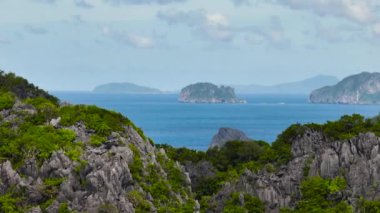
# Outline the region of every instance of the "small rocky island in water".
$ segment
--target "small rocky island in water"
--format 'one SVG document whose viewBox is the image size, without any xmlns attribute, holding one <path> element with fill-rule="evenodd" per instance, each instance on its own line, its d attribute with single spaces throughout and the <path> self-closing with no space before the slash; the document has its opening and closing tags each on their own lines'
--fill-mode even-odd
<svg viewBox="0 0 380 213">
<path fill-rule="evenodd" d="M 311 93 L 310 98 L 310 103 L 317 103 L 340 104 L 380 104 L 380 73 L 376 73 L 362 72 L 362 73 L 355 75 L 350 76 L 344 79 L 337 84 L 333 86 L 327 86 L 316 90 Z"/>
<path fill-rule="evenodd" d="M 227 86 L 223 86 L 217 87 L 219 86 L 209 83 L 197 83 L 188 86 L 182 89 L 179 98 L 179 102 L 190 103 L 247 103 L 246 100 L 241 99 L 237 97 L 235 93 L 234 88 Z"/>
</svg>

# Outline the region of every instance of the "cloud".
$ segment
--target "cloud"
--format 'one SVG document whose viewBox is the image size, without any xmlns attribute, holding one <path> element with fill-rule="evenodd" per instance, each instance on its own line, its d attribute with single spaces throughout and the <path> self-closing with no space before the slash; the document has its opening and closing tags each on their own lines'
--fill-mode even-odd
<svg viewBox="0 0 380 213">
<path fill-rule="evenodd" d="M 241 31 L 245 33 L 246 33 L 246 40 L 250 43 L 260 43 L 264 41 L 266 43 L 270 46 L 273 47 L 282 49 L 287 48 L 292 45 L 291 44 L 291 40 L 286 37 L 284 29 L 279 17 L 275 16 L 274 16 L 270 18 L 270 23 L 264 27 L 253 26 L 246 28 L 242 28 Z"/>
<path fill-rule="evenodd" d="M 287 6 L 293 9 L 305 10 L 309 10 L 321 16 L 332 16 L 341 17 L 360 23 L 366 23 L 364 24 L 373 23 L 377 18 L 376 12 L 374 9 L 373 1 L 367 0 L 277 0 L 277 3 Z"/>
<path fill-rule="evenodd" d="M 58 0 L 31 0 L 33 1 L 41 3 L 46 3 L 51 4 L 56 2 Z"/>
<path fill-rule="evenodd" d="M 152 48 L 156 46 L 154 39 L 136 34 L 123 32 L 113 30 L 108 27 L 103 27 L 102 30 L 102 34 L 111 38 L 117 41 L 128 45 L 132 47 L 145 49 Z"/>
<path fill-rule="evenodd" d="M 0 44 L 10 44 L 11 43 L 10 40 L 7 39 L 1 36 L 0 37 Z"/>
<path fill-rule="evenodd" d="M 374 35 L 375 36 L 380 38 L 380 22 L 377 23 L 373 26 L 372 31 Z"/>
<path fill-rule="evenodd" d="M 32 34 L 41 35 L 46 34 L 49 32 L 45 29 L 40 27 L 29 25 L 25 25 L 24 28 L 26 31 Z"/>
<path fill-rule="evenodd" d="M 234 4 L 236 6 L 250 5 L 250 1 L 248 0 L 231 0 Z"/>
<path fill-rule="evenodd" d="M 173 3 L 182 3 L 188 1 L 186 0 L 104 0 L 104 2 L 109 3 L 113 5 L 117 6 L 125 4 L 133 4 L 137 5 L 150 4 L 158 4 L 163 5 Z"/>
<path fill-rule="evenodd" d="M 197 34 L 204 38 L 216 41 L 220 41 L 227 42 L 233 40 L 234 34 L 230 27 L 229 19 L 224 15 L 220 13 L 210 13 L 203 10 L 194 10 L 186 12 L 172 10 L 170 11 L 161 11 L 157 13 L 157 17 L 171 25 L 180 24 L 184 24 L 191 28 Z"/>
<path fill-rule="evenodd" d="M 82 8 L 89 9 L 93 8 L 94 6 L 87 1 L 89 0 L 74 0 L 75 5 Z"/>
</svg>

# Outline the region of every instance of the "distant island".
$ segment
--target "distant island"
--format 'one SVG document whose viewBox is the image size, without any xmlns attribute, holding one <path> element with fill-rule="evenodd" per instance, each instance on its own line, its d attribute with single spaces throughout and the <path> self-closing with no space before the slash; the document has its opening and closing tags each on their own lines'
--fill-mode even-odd
<svg viewBox="0 0 380 213">
<path fill-rule="evenodd" d="M 340 104 L 380 104 L 380 73 L 363 72 L 359 74 L 350 76 L 344 79 L 337 84 L 333 86 L 326 86 L 322 88 L 316 90 L 311 93 L 310 98 L 310 103 L 317 103 Z"/>
<path fill-rule="evenodd" d="M 269 86 L 257 85 L 236 85 L 234 86 L 236 93 L 241 94 L 309 94 L 314 90 L 328 85 L 334 85 L 339 82 L 339 79 L 333 76 L 321 75 L 317 76 L 300 81 L 285 83 L 274 85 Z"/>
<path fill-rule="evenodd" d="M 235 93 L 234 88 L 227 86 L 221 86 L 219 87 L 213 84 L 209 83 L 197 83 L 188 86 L 182 89 L 179 96 L 179 101 L 186 103 L 246 103 L 246 101 L 237 97 Z"/>
<path fill-rule="evenodd" d="M 98 93 L 104 93 L 113 94 L 111 93 L 118 94 L 158 94 L 163 93 L 158 89 L 152 88 L 131 83 L 127 82 L 123 83 L 110 83 L 97 86 L 93 91 L 93 92 Z"/>
</svg>

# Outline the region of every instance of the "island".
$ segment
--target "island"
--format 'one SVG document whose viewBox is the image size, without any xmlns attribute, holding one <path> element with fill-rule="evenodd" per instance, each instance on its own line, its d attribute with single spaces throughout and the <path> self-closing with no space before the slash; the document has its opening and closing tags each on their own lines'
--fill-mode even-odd
<svg viewBox="0 0 380 213">
<path fill-rule="evenodd" d="M 198 83 L 187 86 L 181 90 L 178 101 L 185 103 L 246 103 L 246 100 L 241 99 L 237 97 L 235 93 L 234 88 L 227 86 L 222 86 L 218 87 L 218 86 L 211 83 Z"/>
<path fill-rule="evenodd" d="M 311 93 L 310 98 L 311 103 L 338 104 L 380 104 L 380 73 L 361 72 L 363 73 L 355 75 L 350 76 L 344 79 L 333 86 L 326 86 L 322 88 L 316 90 Z"/>
<path fill-rule="evenodd" d="M 133 83 L 126 82 L 122 83 L 109 83 L 101 85 L 98 86 L 93 89 L 93 92 L 97 93 L 118 94 L 158 94 L 163 93 L 158 89 L 152 88 L 135 84 Z"/>
</svg>

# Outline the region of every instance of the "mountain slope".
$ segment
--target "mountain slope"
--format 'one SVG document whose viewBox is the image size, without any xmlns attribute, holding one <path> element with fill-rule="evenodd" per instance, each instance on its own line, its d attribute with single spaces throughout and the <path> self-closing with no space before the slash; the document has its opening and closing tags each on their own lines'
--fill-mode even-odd
<svg viewBox="0 0 380 213">
<path fill-rule="evenodd" d="M 374 73 L 364 72 L 359 74 L 350 76 L 344 79 L 337 84 L 333 86 L 327 86 L 316 90 L 311 93 L 310 98 L 310 102 L 315 103 L 329 103 L 352 104 L 380 104 L 380 73 Z"/>
<path fill-rule="evenodd" d="M 366 119 L 358 114 L 350 116 L 344 116 L 339 120 L 321 125 L 315 124 L 293 125 L 283 132 L 271 146 L 263 141 L 247 142 L 232 141 L 226 143 L 224 147 L 210 149 L 206 152 L 199 152 L 183 149 L 175 149 L 167 146 L 163 146 L 170 157 L 181 162 L 185 167 L 190 176 L 193 191 L 200 200 L 201 208 L 207 212 L 268 212 L 294 212 L 298 213 L 309 212 L 379 212 L 380 201 L 378 200 L 380 193 L 380 187 L 378 183 L 380 179 L 380 137 L 380 117 Z"/>
<path fill-rule="evenodd" d="M 180 165 L 168 158 L 163 150 L 157 149 L 151 141 L 127 118 L 118 113 L 101 109 L 95 106 L 59 104 L 56 99 L 41 90 L 37 90 L 24 79 L 10 74 L 1 73 L 0 80 L 5 76 L 9 79 L 18 83 L 22 79 L 23 85 L 15 84 L 11 85 L 12 90 L 4 88 L 0 92 L 0 212 L 134 212 L 170 212 L 174 209 L 179 212 L 191 212 L 198 209 L 190 188 L 190 180 Z M 20 91 L 28 96 L 20 95 L 12 91 Z"/>
<path fill-rule="evenodd" d="M 319 75 L 302 81 L 297 82 L 285 83 L 271 86 L 253 85 L 239 85 L 235 86 L 237 93 L 244 94 L 308 94 L 312 91 L 323 86 L 336 84 L 339 80 L 336 77 L 330 76 Z"/>
<path fill-rule="evenodd" d="M 125 94 L 123 93 L 132 94 L 155 94 L 162 93 L 160 90 L 148 87 L 138 85 L 131 83 L 126 82 L 124 83 L 111 83 L 100 85 L 95 88 L 94 88 L 93 92 L 98 93 L 106 93 Z"/>
</svg>

